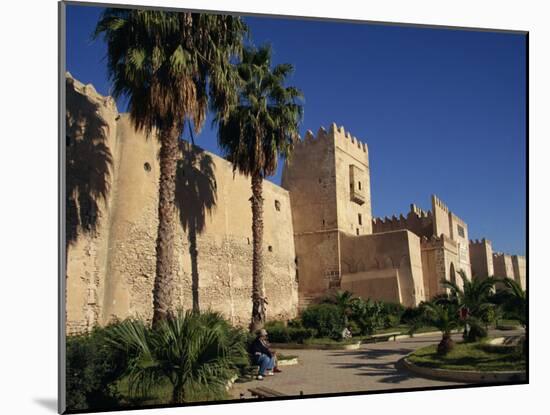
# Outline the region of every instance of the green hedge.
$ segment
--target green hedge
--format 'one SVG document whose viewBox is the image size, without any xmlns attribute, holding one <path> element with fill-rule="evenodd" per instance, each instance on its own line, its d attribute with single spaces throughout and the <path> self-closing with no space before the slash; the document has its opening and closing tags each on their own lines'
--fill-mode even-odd
<svg viewBox="0 0 550 415">
<path fill-rule="evenodd" d="M 324 303 L 324 304 L 311 305 L 303 311 L 301 316 L 303 327 L 316 330 L 317 334 L 317 337 L 326 337 L 334 339 L 340 339 L 342 331 L 346 323 L 346 319 L 342 310 L 336 305 Z"/>
<path fill-rule="evenodd" d="M 122 375 L 126 367 L 126 361 L 125 354 L 107 345 L 106 337 L 109 327 L 107 328 L 96 328 L 91 333 L 75 336 L 69 336 L 66 343 L 67 365 L 66 373 L 67 407 L 73 410 L 102 409 L 108 409 L 118 406 L 120 400 L 120 396 L 115 383 Z"/>
<path fill-rule="evenodd" d="M 287 327 L 281 322 L 271 322 L 266 324 L 266 329 L 268 332 L 269 340 L 274 343 L 298 343 L 302 344 L 306 340 L 315 337 L 316 331 L 312 329 L 301 327 L 293 326 L 295 327 Z"/>
</svg>

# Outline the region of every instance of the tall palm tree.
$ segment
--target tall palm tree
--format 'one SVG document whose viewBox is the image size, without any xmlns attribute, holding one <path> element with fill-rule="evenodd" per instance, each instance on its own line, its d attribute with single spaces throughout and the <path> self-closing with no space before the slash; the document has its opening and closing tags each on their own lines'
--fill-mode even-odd
<svg viewBox="0 0 550 415">
<path fill-rule="evenodd" d="M 136 128 L 156 133 L 160 141 L 160 168 L 158 213 L 159 221 L 156 248 L 156 275 L 153 296 L 153 325 L 165 318 L 171 309 L 174 274 L 173 269 L 173 250 L 175 231 L 175 181 L 179 139 L 187 122 L 190 130 L 200 131 L 205 119 L 209 100 L 211 108 L 217 112 L 220 119 L 224 119 L 235 95 L 237 77 L 233 75 L 231 58 L 241 53 L 243 36 L 247 28 L 238 17 L 197 13 L 120 9 L 109 8 L 103 13 L 95 29 L 94 37 L 103 36 L 107 44 L 107 69 L 112 82 L 112 96 L 127 98 L 131 120 Z"/>
<path fill-rule="evenodd" d="M 127 320 L 113 327 L 109 333 L 109 342 L 116 349 L 125 353 L 128 360 L 127 373 L 131 395 L 143 396 L 162 381 L 168 380 L 172 386 L 172 403 L 180 403 L 189 402 L 193 396 L 208 394 L 220 395 L 231 377 L 237 373 L 237 366 L 248 359 L 245 347 L 245 334 L 229 325 L 220 314 L 212 312 L 202 313 L 178 310 L 167 319 L 163 320 L 152 330 L 139 320 Z"/>
<path fill-rule="evenodd" d="M 219 145 L 234 169 L 251 178 L 252 231 L 253 237 L 252 306 L 251 330 L 256 330 L 262 327 L 265 322 L 265 311 L 266 301 L 263 289 L 263 264 L 262 251 L 263 229 L 263 206 L 262 187 L 264 178 L 276 172 L 278 159 L 288 157 L 291 153 L 294 141 L 298 138 L 298 125 L 302 117 L 302 107 L 297 101 L 302 98 L 302 93 L 295 87 L 284 85 L 286 79 L 293 71 L 291 64 L 280 64 L 271 69 L 271 50 L 268 45 L 258 49 L 250 48 L 244 50 L 242 60 L 238 67 L 241 83 L 238 102 L 230 109 L 229 115 L 224 119 L 217 116 Z"/>
<path fill-rule="evenodd" d="M 496 279 L 492 277 L 483 278 L 473 277 L 470 281 L 467 277 L 464 270 L 457 271 L 463 280 L 462 288 L 459 287 L 456 282 L 445 280 L 441 281 L 442 285 L 450 289 L 450 300 L 455 299 L 460 307 L 468 309 L 468 316 L 465 322 L 468 323 L 465 327 L 464 336 L 468 338 L 468 326 L 474 327 L 476 331 L 484 332 L 481 326 L 481 322 L 490 308 L 494 307 L 489 298 L 496 282 Z"/>
</svg>

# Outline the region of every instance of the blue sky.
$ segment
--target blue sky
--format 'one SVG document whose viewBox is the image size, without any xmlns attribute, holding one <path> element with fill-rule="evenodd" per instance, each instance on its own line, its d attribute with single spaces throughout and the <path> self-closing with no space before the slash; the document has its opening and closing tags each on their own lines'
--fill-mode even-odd
<svg viewBox="0 0 550 415">
<path fill-rule="evenodd" d="M 336 122 L 369 146 L 373 216 L 406 214 L 411 202 L 429 210 L 431 193 L 435 193 L 459 216 L 468 222 L 470 239 L 486 237 L 493 242 L 493 249 L 511 253 L 526 254 L 526 105 L 525 101 L 526 57 L 525 36 L 518 34 L 418 28 L 356 23 L 347 23 L 259 17 L 246 17 L 254 44 L 272 43 L 275 63 L 292 63 L 295 71 L 289 82 L 304 92 L 304 118 L 300 129 L 302 133 Z M 110 94 L 104 58 L 107 47 L 101 40 L 91 41 L 90 35 L 101 12 L 100 8 L 72 5 L 67 7 L 67 70 L 83 83 L 92 83 L 101 94 Z M 219 154 L 215 134 L 208 119 L 205 129 L 195 140 L 203 148 Z M 281 165 L 278 172 L 271 180 L 280 184 Z M 119 102 L 119 111 L 125 111 L 124 102 Z"/>
</svg>

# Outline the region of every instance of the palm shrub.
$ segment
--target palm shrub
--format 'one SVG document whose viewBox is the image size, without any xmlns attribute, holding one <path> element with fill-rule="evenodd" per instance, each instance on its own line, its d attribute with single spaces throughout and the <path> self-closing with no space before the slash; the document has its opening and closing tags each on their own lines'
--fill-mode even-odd
<svg viewBox="0 0 550 415">
<path fill-rule="evenodd" d="M 316 330 L 317 337 L 326 337 L 334 339 L 340 339 L 346 322 L 345 317 L 341 309 L 337 305 L 324 303 L 309 306 L 303 311 L 301 317 L 304 327 L 307 328 Z"/>
<path fill-rule="evenodd" d="M 302 97 L 302 93 L 297 88 L 285 85 L 287 77 L 291 75 L 293 68 L 291 64 L 282 64 L 272 67 L 270 47 L 266 46 L 258 49 L 248 48 L 243 51 L 242 60 L 237 67 L 240 81 L 238 91 L 238 100 L 229 108 L 227 116 L 217 116 L 215 121 L 218 125 L 218 143 L 223 153 L 232 164 L 233 168 L 251 179 L 252 235 L 253 239 L 252 280 L 252 308 L 250 330 L 254 332 L 265 324 L 266 306 L 266 298 L 263 287 L 263 179 L 276 173 L 279 159 L 290 157 L 294 143 L 298 138 L 298 125 L 302 117 L 302 107 L 298 102 Z"/>
<path fill-rule="evenodd" d="M 157 324 L 171 312 L 174 279 L 173 264 L 176 213 L 175 202 L 175 191 L 177 160 L 180 153 L 179 140 L 187 123 L 190 131 L 200 132 L 206 117 L 208 103 L 219 119 L 225 119 L 231 104 L 236 98 L 237 77 L 231 61 L 241 53 L 243 37 L 248 29 L 238 16 L 199 13 L 108 8 L 100 17 L 94 33 L 95 38 L 103 36 L 107 46 L 107 70 L 112 83 L 113 97 L 127 97 L 130 117 L 135 127 L 148 133 L 155 132 L 160 142 L 159 161 L 160 167 L 157 240 L 156 251 L 156 275 L 153 293 L 153 324 Z"/>
<path fill-rule="evenodd" d="M 519 320 L 520 324 L 524 327 L 526 326 L 527 300 L 526 291 L 521 288 L 521 285 L 514 280 L 513 279 L 505 278 L 503 282 L 508 291 L 507 303 L 507 307 L 511 310 L 512 315 Z"/>
<path fill-rule="evenodd" d="M 128 361 L 126 372 L 130 393 L 137 396 L 145 396 L 147 391 L 168 380 L 172 387 L 172 397 L 171 402 L 177 404 L 187 402 L 201 396 L 218 396 L 223 395 L 227 382 L 238 372 L 238 367 L 249 359 L 245 348 L 246 336 L 242 331 L 234 328 L 218 313 L 189 311 L 178 310 L 174 315 L 162 321 L 154 328 L 150 328 L 140 320 L 127 320 L 112 329 L 109 338 L 110 343 L 114 349 L 122 351 L 126 354 Z"/>
<path fill-rule="evenodd" d="M 66 359 L 67 363 L 66 374 L 67 408 L 71 410 L 97 410 L 113 408 L 119 405 L 120 395 L 115 382 L 122 376 L 126 367 L 126 357 L 123 351 L 111 348 L 107 340 L 107 335 L 115 326 L 109 326 L 105 328 L 96 328 L 90 333 L 67 337 L 66 346 Z"/>
<path fill-rule="evenodd" d="M 375 330 L 383 326 L 384 323 L 382 313 L 382 308 L 383 306 L 381 302 L 375 302 L 370 299 L 364 300 L 358 297 L 353 300 L 351 305 L 350 320 L 357 325 L 362 335 L 369 335 L 373 334 Z"/>
<path fill-rule="evenodd" d="M 424 311 L 425 317 L 430 324 L 442 332 L 442 338 L 437 348 L 437 353 L 441 355 L 445 355 L 454 347 L 454 343 L 451 337 L 451 331 L 459 327 L 458 312 L 458 308 L 456 304 L 452 302 L 445 303 L 433 302 L 426 302 L 421 304 Z"/>
<path fill-rule="evenodd" d="M 444 280 L 441 281 L 442 285 L 450 289 L 450 299 L 456 301 L 459 307 L 467 308 L 469 312 L 468 318 L 465 321 L 463 337 L 466 341 L 476 341 L 483 337 L 487 337 L 487 331 L 483 325 L 483 321 L 487 319 L 487 315 L 493 306 L 490 300 L 496 279 L 492 277 L 488 277 L 482 279 L 474 276 L 470 281 L 464 271 L 460 270 L 458 272 L 462 279 L 463 284 L 461 289 L 455 282 Z"/>
</svg>

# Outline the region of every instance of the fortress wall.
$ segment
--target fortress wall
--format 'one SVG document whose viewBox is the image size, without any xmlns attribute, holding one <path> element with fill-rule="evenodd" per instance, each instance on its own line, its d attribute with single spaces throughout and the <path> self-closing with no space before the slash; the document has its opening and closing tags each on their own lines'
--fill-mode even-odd
<svg viewBox="0 0 550 415">
<path fill-rule="evenodd" d="M 373 233 L 378 233 L 404 229 L 409 230 L 420 237 L 424 236 L 430 238 L 434 233 L 434 225 L 432 211 L 425 211 L 419 208 L 415 205 L 411 204 L 409 212 L 405 218 L 401 213 L 398 218 L 395 215 L 390 218 L 386 217 L 382 218 L 373 218 L 372 225 Z"/>
<path fill-rule="evenodd" d="M 338 128 L 333 122 L 328 132 L 335 144 L 335 164 L 338 225 L 340 230 L 355 235 L 372 234 L 371 188 L 370 183 L 370 171 L 367 145 L 344 130 L 344 126 Z"/>
<path fill-rule="evenodd" d="M 495 277 L 502 278 L 509 278 L 514 279 L 514 272 L 512 260 L 511 256 L 507 254 L 499 253 L 493 253 L 493 257 L 494 273 Z"/>
<path fill-rule="evenodd" d="M 383 285 L 368 293 L 367 297 L 377 300 L 389 300 L 402 303 L 407 306 L 416 305 L 424 299 L 422 281 L 422 270 L 418 237 L 411 232 L 404 230 L 391 232 L 359 236 L 348 235 L 340 232 L 342 263 L 342 283 L 354 282 L 355 286 L 359 284 L 361 273 L 367 272 L 364 276 L 369 280 L 384 278 L 395 278 L 395 283 L 390 284 L 387 280 Z M 399 287 L 399 295 L 396 295 L 392 287 Z M 387 286 L 388 292 L 381 291 L 383 286 Z M 368 284 L 362 288 L 362 293 L 366 288 Z M 395 270 L 390 272 L 386 269 Z"/>
<path fill-rule="evenodd" d="M 435 195 L 431 196 L 432 207 L 432 211 L 434 223 L 434 234 L 438 237 L 443 234 L 448 237 L 452 237 L 452 233 L 451 227 L 449 221 L 449 208 Z"/>
<path fill-rule="evenodd" d="M 109 225 L 113 203 L 112 192 L 117 167 L 117 121 L 118 113 L 114 101 L 109 97 L 104 97 L 97 93 L 92 85 L 84 85 L 67 73 L 66 80 L 66 101 L 67 105 L 66 122 L 66 178 L 67 200 L 66 210 L 67 220 L 66 234 L 67 242 L 66 248 L 67 260 L 65 272 L 67 292 L 66 311 L 66 333 L 71 334 L 89 330 L 101 320 L 104 279 L 110 229 Z"/>
<path fill-rule="evenodd" d="M 468 227 L 464 221 L 452 212 L 449 212 L 449 220 L 451 231 L 451 238 L 458 243 L 458 268 L 464 271 L 469 279 L 471 279 L 471 270 L 469 246 Z"/>
<path fill-rule="evenodd" d="M 69 247 L 67 270 L 67 326 L 70 333 L 87 330 L 97 323 L 106 324 L 114 318 L 137 316 L 147 319 L 152 318 L 152 293 L 155 275 L 159 168 L 158 163 L 158 141 L 153 137 L 148 138 L 133 129 L 126 114 L 120 116 L 114 111 L 107 147 L 113 158 L 112 185 L 108 193 L 108 209 L 101 209 L 101 227 L 91 236 L 79 231 L 75 246 Z M 174 295 L 175 303 L 190 309 L 195 298 L 202 308 L 220 311 L 235 324 L 248 325 L 251 310 L 252 256 L 252 232 L 250 179 L 232 171 L 231 163 L 198 148 L 183 147 L 176 188 L 179 209 L 175 245 L 175 261 L 176 285 Z M 294 317 L 297 311 L 297 291 L 293 234 L 289 195 L 287 191 L 264 180 L 264 285 L 269 304 L 267 314 L 269 319 L 286 319 Z M 69 112 L 80 111 L 69 100 Z M 94 110 L 86 115 L 92 122 L 97 114 Z M 90 294 L 89 284 L 94 284 L 94 295 Z"/>
<path fill-rule="evenodd" d="M 334 138 L 321 126 L 316 136 L 309 130 L 303 139 L 296 143 L 291 159 L 287 161 L 283 169 L 282 186 L 289 192 L 290 198 L 296 255 L 300 296 L 316 297 L 324 295 L 331 285 L 339 282 L 340 275 L 337 204 Z"/>
<path fill-rule="evenodd" d="M 522 289 L 525 290 L 526 288 L 526 262 L 524 256 L 513 255 L 511 258 L 512 260 L 512 264 L 514 273 L 514 277 L 515 281 L 519 283 Z"/>
<path fill-rule="evenodd" d="M 295 144 L 292 158 L 285 163 L 282 176 L 282 187 L 288 191 L 291 199 L 293 226 L 295 234 L 299 235 L 303 233 L 320 231 L 333 230 L 338 227 L 336 202 L 335 161 L 335 150 L 333 138 L 321 127 L 315 137 L 311 131 L 306 132 L 304 139 Z"/>
<path fill-rule="evenodd" d="M 459 287 L 462 287 L 462 280 L 458 273 L 458 243 L 443 235 L 442 237 L 421 238 L 420 242 L 421 248 L 422 265 L 425 291 L 425 297 L 429 300 L 435 296 L 446 292 L 446 289 L 440 284 L 443 279 L 456 282 Z"/>
<path fill-rule="evenodd" d="M 480 240 L 471 240 L 469 246 L 470 259 L 471 263 L 472 275 L 480 278 L 484 278 L 494 275 L 493 256 L 492 246 L 491 242 L 485 239 Z"/>
</svg>

